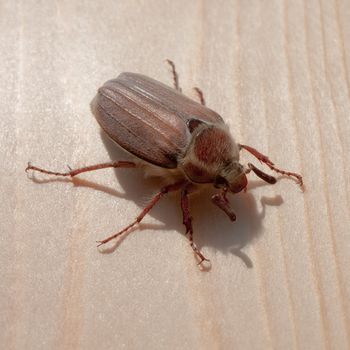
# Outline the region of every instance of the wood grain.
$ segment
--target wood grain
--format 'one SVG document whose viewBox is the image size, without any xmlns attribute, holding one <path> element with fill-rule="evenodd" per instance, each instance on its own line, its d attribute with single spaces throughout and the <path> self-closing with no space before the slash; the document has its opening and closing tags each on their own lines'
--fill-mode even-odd
<svg viewBox="0 0 350 350">
<path fill-rule="evenodd" d="M 350 0 L 311 0 L 125 1 L 4 1 L 0 3 L 0 83 L 2 114 L 0 121 L 0 192 L 1 249 L 0 254 L 0 348 L 5 349 L 346 349 L 350 348 L 350 44 Z M 77 181 L 54 181 L 38 174 L 33 182 L 24 172 L 27 162 L 62 172 L 69 163 L 72 167 L 127 158 L 102 136 L 88 106 L 99 85 L 125 71 L 142 73 L 171 85 L 172 77 L 164 61 L 167 57 L 176 62 L 183 91 L 194 98 L 193 85 L 202 87 L 208 105 L 226 120 L 237 141 L 253 146 L 268 154 L 277 165 L 303 174 L 307 192 L 302 193 L 293 182 L 282 179 L 274 186 L 268 186 L 252 176 L 248 193 L 231 197 L 239 221 L 233 224 L 211 204 L 208 192 L 193 197 L 192 204 L 196 240 L 213 264 L 209 273 L 199 270 L 186 240 L 177 195 L 166 198 L 152 211 L 140 228 L 127 236 L 116 249 L 104 254 L 96 249 L 95 240 L 105 237 L 130 223 L 160 185 L 134 170 L 106 170 L 82 176 Z M 246 154 L 242 154 L 242 162 L 253 160 Z"/>
</svg>

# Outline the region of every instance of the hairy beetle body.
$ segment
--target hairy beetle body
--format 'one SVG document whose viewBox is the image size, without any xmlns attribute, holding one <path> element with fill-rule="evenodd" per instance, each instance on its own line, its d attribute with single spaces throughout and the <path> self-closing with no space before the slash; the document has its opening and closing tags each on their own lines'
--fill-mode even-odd
<svg viewBox="0 0 350 350">
<path fill-rule="evenodd" d="M 244 170 L 239 164 L 239 148 L 232 138 L 224 121 L 216 112 L 190 99 L 176 90 L 143 75 L 132 73 L 123 73 L 117 78 L 106 82 L 99 90 L 91 105 L 93 113 L 104 131 L 120 146 L 138 158 L 157 166 L 170 169 L 178 169 L 177 175 L 181 174 L 193 183 L 215 183 L 218 176 L 222 178 L 230 177 L 228 181 L 232 186 L 236 188 L 235 180 Z"/>
<path fill-rule="evenodd" d="M 267 157 L 252 147 L 236 143 L 230 134 L 227 126 L 218 114 L 205 106 L 203 93 L 195 87 L 200 99 L 200 103 L 194 101 L 182 94 L 178 84 L 178 78 L 173 62 L 168 61 L 172 68 L 175 90 L 157 81 L 140 74 L 130 73 L 122 73 L 115 79 L 107 81 L 100 89 L 91 103 L 91 109 L 101 127 L 113 141 L 137 158 L 135 162 L 121 161 L 99 164 L 77 169 L 64 173 L 55 172 L 29 165 L 26 170 L 33 170 L 52 175 L 73 177 L 84 172 L 110 167 L 117 168 L 129 168 L 138 167 L 143 168 L 148 175 L 164 177 L 166 185 L 154 196 L 147 206 L 132 223 L 117 233 L 99 242 L 103 244 L 119 236 L 141 221 L 145 216 L 164 195 L 170 192 L 180 191 L 183 220 L 192 248 L 200 263 L 206 259 L 193 241 L 193 230 L 189 207 L 189 195 L 195 188 L 210 184 L 219 189 L 218 193 L 212 196 L 212 202 L 227 214 L 231 221 L 235 221 L 236 217 L 230 206 L 227 194 L 239 192 L 246 189 L 248 182 L 246 175 L 252 171 L 259 177 L 270 184 L 276 183 L 276 178 L 262 171 L 252 164 L 241 165 L 239 156 L 242 149 L 249 152 L 272 170 L 283 175 L 295 178 L 302 187 L 302 177 L 298 174 L 279 169 Z"/>
</svg>

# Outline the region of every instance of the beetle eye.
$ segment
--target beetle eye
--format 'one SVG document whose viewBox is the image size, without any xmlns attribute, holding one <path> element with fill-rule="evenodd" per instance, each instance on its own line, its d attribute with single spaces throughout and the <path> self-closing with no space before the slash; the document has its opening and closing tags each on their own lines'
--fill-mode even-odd
<svg viewBox="0 0 350 350">
<path fill-rule="evenodd" d="M 224 177 L 220 176 L 217 176 L 214 183 L 214 187 L 219 188 L 223 187 L 228 186 L 228 182 L 227 181 Z"/>
</svg>

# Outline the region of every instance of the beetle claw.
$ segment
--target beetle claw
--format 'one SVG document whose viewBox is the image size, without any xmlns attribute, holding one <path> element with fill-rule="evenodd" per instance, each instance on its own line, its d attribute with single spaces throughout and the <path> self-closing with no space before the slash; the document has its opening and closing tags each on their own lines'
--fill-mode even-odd
<svg viewBox="0 0 350 350">
<path fill-rule="evenodd" d="M 96 243 L 98 243 L 97 247 L 99 247 L 105 243 L 102 241 L 96 241 Z"/>
<path fill-rule="evenodd" d="M 210 259 L 208 259 L 203 256 L 199 259 L 201 260 L 197 263 L 197 265 L 201 265 L 203 262 L 207 262 L 210 263 Z"/>
<path fill-rule="evenodd" d="M 211 261 L 203 256 L 199 258 L 201 259 L 200 260 L 197 264 L 197 265 L 202 271 L 204 270 L 208 270 L 206 271 L 210 270 L 212 265 L 211 266 Z"/>
<path fill-rule="evenodd" d="M 28 161 L 27 166 L 25 170 L 26 174 L 28 171 L 29 169 L 30 171 L 31 167 L 31 163 L 29 162 Z"/>
</svg>

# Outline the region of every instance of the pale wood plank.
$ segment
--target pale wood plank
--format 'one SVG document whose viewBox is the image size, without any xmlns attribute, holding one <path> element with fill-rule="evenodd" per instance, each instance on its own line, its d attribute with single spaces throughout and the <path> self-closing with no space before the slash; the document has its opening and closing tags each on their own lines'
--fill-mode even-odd
<svg viewBox="0 0 350 350">
<path fill-rule="evenodd" d="M 1 54 L 0 58 L 2 114 L 0 119 L 1 189 L 0 215 L 2 245 L 0 255 L 0 347 L 6 349 L 268 349 L 349 349 L 350 343 L 350 156 L 350 0 L 168 1 L 63 1 L 43 2 L 19 1 L 0 1 Z M 112 254 L 100 254 L 93 243 L 129 223 L 157 188 L 157 184 L 129 170 L 105 171 L 85 176 L 73 186 L 70 182 L 32 183 L 23 172 L 27 161 L 54 169 L 106 161 L 123 155 L 102 137 L 88 106 L 98 86 L 123 71 L 139 72 L 172 84 L 165 57 L 176 61 L 184 93 L 193 96 L 192 86 L 203 88 L 208 105 L 224 117 L 237 141 L 257 147 L 279 165 L 304 174 L 307 191 L 303 194 L 294 183 L 282 179 L 276 186 L 264 186 L 252 176 L 250 192 L 231 198 L 239 220 L 232 225 L 223 214 L 214 208 L 205 193 L 195 197 L 192 204 L 197 240 L 214 266 L 205 274 L 197 268 L 183 231 L 177 197 L 166 198 L 149 216 L 139 232 L 131 233 Z M 244 153 L 243 161 L 252 159 Z"/>
</svg>

